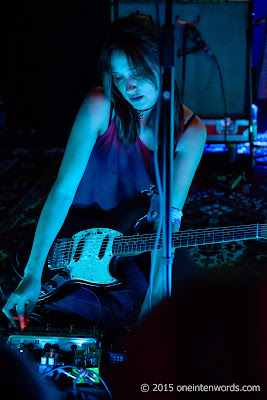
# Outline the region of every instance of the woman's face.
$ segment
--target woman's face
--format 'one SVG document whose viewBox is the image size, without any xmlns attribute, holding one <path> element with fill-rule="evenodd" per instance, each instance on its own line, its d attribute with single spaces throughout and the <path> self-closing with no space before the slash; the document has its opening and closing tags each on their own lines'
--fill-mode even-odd
<svg viewBox="0 0 267 400">
<path fill-rule="evenodd" d="M 115 85 L 122 95 L 134 108 L 141 111 L 153 107 L 156 103 L 158 98 L 159 92 L 159 73 L 152 69 L 154 73 L 157 80 L 157 87 L 150 81 L 143 78 L 138 75 L 136 70 L 133 65 L 134 64 L 129 64 L 125 52 L 122 50 L 113 50 L 112 54 L 111 52 L 110 62 L 113 79 Z"/>
</svg>

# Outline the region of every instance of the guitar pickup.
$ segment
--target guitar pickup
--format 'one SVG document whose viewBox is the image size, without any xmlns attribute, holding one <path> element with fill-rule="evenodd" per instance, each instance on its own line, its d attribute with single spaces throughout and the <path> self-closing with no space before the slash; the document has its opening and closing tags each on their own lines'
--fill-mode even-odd
<svg viewBox="0 0 267 400">
<path fill-rule="evenodd" d="M 51 270 L 55 270 L 67 267 L 71 261 L 71 257 L 73 245 L 73 240 L 68 238 L 65 238 L 61 239 L 57 239 L 53 244 L 49 252 L 47 260 L 48 268 Z"/>
</svg>

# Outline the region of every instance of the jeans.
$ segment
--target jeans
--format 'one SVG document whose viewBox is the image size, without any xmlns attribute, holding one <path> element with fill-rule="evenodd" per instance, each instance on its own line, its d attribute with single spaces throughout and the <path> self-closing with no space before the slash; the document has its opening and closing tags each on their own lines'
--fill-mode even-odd
<svg viewBox="0 0 267 400">
<path fill-rule="evenodd" d="M 69 294 L 64 297 L 48 303 L 47 307 L 58 311 L 75 313 L 101 326 L 113 328 L 121 328 L 132 325 L 137 319 L 148 287 L 148 282 L 144 275 L 136 264 L 132 258 L 121 258 L 117 260 L 117 268 L 124 277 L 126 283 L 122 289 L 106 292 L 95 291 L 83 286 L 73 289 Z"/>
<path fill-rule="evenodd" d="M 148 287 L 148 276 L 142 272 L 138 265 L 148 266 L 150 259 L 150 254 L 146 254 L 145 257 L 141 256 L 130 258 L 119 258 L 117 261 L 117 268 L 122 275 L 124 275 L 125 284 L 122 289 L 102 293 L 92 290 L 87 287 L 83 286 L 73 288 L 69 294 L 56 300 L 49 302 L 46 306 L 51 309 L 67 313 L 75 313 L 89 320 L 98 325 L 108 328 L 116 328 L 120 329 L 131 326 L 137 321 Z M 174 292 L 180 286 L 185 284 L 191 278 L 195 276 L 198 269 L 193 259 L 187 249 L 177 249 L 173 265 L 173 278 Z"/>
</svg>

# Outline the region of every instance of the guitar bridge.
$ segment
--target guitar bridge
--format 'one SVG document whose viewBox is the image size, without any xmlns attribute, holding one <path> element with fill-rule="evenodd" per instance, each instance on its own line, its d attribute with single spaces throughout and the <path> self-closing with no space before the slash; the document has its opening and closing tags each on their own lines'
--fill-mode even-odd
<svg viewBox="0 0 267 400">
<path fill-rule="evenodd" d="M 48 263 L 48 267 L 50 270 L 54 270 L 61 269 L 68 266 L 70 264 L 73 245 L 73 240 L 68 238 L 64 238 L 62 239 L 57 239 L 53 244 L 49 253 L 47 261 Z"/>
</svg>

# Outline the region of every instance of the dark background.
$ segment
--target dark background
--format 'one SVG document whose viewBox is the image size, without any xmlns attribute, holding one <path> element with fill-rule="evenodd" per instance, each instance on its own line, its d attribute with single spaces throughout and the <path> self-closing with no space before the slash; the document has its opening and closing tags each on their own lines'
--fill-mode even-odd
<svg viewBox="0 0 267 400">
<path fill-rule="evenodd" d="M 76 114 L 83 99 L 91 87 L 102 82 L 98 79 L 97 68 L 100 45 L 109 22 L 109 3 L 103 0 L 95 1 L 81 0 L 70 2 L 49 0 L 44 2 L 30 1 L 13 3 L 7 1 L 1 8 L 1 60 L 0 91 L 3 95 L 7 114 L 7 126 L 16 139 L 15 132 L 19 129 L 36 129 L 35 135 L 41 139 L 44 135 L 49 135 L 53 147 L 57 139 L 53 133 L 55 129 L 65 129 L 70 130 Z"/>
<path fill-rule="evenodd" d="M 48 1 L 4 2 L 0 10 L 1 50 L 0 94 L 3 99 L 7 116 L 6 123 L 7 130 L 2 131 L 1 139 L 18 146 L 30 144 L 29 143 L 52 146 L 65 146 L 72 125 L 76 114 L 83 99 L 92 86 L 102 83 L 97 71 L 97 62 L 99 57 L 101 44 L 110 20 L 110 8 L 109 1 L 105 0 L 92 1 L 86 0 L 78 0 L 70 2 L 46 0 Z M 264 132 L 267 128 L 267 112 L 266 100 L 257 101 L 255 83 L 257 78 L 260 55 L 263 45 L 264 23 L 254 29 L 253 50 L 254 102 L 259 105 L 259 132 Z M 266 15 L 267 3 L 261 0 L 254 0 L 255 20 Z"/>
</svg>

